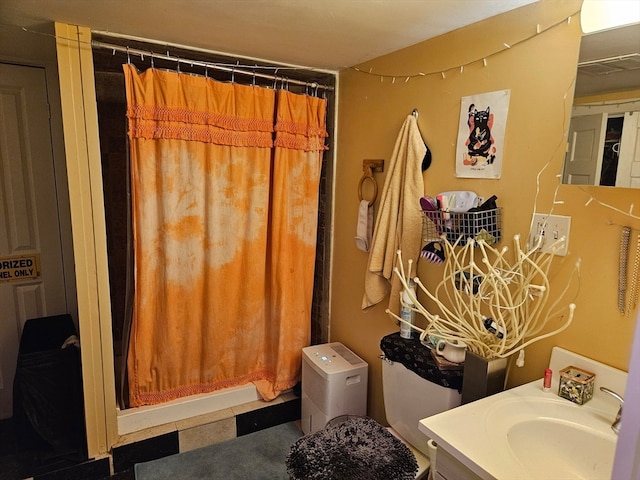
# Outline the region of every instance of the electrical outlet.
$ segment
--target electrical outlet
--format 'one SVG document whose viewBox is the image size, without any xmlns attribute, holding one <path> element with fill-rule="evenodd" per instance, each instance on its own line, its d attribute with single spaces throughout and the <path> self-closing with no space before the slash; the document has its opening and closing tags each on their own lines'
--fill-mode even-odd
<svg viewBox="0 0 640 480">
<path fill-rule="evenodd" d="M 539 251 L 546 253 L 553 253 L 556 255 L 563 256 L 567 255 L 568 250 L 569 236 L 571 217 L 558 215 L 550 215 L 534 213 L 531 231 L 529 237 L 529 244 L 530 248 L 534 248 L 541 239 Z M 555 243 L 555 253 L 551 250 Z M 559 241 L 563 236 L 565 241 Z"/>
</svg>

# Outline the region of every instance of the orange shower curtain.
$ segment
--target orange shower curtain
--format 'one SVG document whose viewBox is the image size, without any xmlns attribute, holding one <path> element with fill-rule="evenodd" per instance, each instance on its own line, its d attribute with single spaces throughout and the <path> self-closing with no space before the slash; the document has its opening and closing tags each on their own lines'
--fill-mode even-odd
<svg viewBox="0 0 640 480">
<path fill-rule="evenodd" d="M 128 358 L 130 407 L 152 404 L 253 381 L 264 398 L 270 400 L 299 381 L 301 348 L 309 344 L 319 174 L 324 135 L 325 100 L 278 91 L 277 121 L 274 147 L 275 90 L 217 82 L 207 78 L 151 69 L 139 74 L 132 65 L 125 65 L 131 156 L 135 276 L 134 309 Z"/>
</svg>

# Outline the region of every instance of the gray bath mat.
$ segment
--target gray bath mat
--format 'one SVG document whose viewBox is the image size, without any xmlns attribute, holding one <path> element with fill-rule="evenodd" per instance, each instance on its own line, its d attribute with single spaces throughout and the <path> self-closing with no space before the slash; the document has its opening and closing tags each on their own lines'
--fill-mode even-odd
<svg viewBox="0 0 640 480">
<path fill-rule="evenodd" d="M 373 419 L 366 417 L 346 416 L 343 422 L 332 422 L 324 429 L 298 439 L 293 446 L 287 458 L 287 470 L 292 480 L 392 480 L 413 480 L 418 469 L 415 457 L 408 447 L 395 437 L 385 428 Z"/>
<path fill-rule="evenodd" d="M 217 444 L 135 465 L 135 480 L 194 480 L 198 479 L 251 480 L 288 480 L 289 476 L 286 471 L 286 459 L 291 447 L 302 434 L 294 422 L 289 422 Z"/>
</svg>

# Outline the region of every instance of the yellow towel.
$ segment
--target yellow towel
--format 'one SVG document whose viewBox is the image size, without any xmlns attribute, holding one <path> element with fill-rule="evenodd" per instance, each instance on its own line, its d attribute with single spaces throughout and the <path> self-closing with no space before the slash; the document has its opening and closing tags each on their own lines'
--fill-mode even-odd
<svg viewBox="0 0 640 480">
<path fill-rule="evenodd" d="M 393 270 L 397 263 L 397 250 L 401 249 L 404 263 L 411 258 L 416 262 L 420 253 L 422 222 L 419 200 L 424 194 L 424 186 L 421 165 L 427 150 L 418 128 L 416 118 L 410 114 L 403 124 L 395 144 L 384 186 L 374 231 L 365 278 L 365 290 L 362 303 L 362 310 L 367 309 L 382 301 L 390 291 L 389 307 L 393 312 L 399 313 L 401 285 Z"/>
</svg>

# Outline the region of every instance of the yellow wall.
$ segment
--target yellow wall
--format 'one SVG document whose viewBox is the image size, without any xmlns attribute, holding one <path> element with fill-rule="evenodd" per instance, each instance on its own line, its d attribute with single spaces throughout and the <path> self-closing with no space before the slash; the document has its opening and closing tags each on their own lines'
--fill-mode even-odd
<svg viewBox="0 0 640 480">
<path fill-rule="evenodd" d="M 536 193 L 536 176 L 547 162 L 551 162 L 541 175 L 537 211 L 549 213 L 561 168 L 571 107 L 581 32 L 578 15 L 545 32 L 546 28 L 580 10 L 581 0 L 545 0 L 373 60 L 339 74 L 338 134 L 330 338 L 349 346 L 369 363 L 369 415 L 384 422 L 379 343 L 381 337 L 399 329 L 384 312 L 386 301 L 365 313 L 360 310 L 367 254 L 356 249 L 354 239 L 358 205 L 357 188 L 362 172 L 362 160 L 382 158 L 388 163 L 400 126 L 415 107 L 419 112 L 418 125 L 433 154 L 432 166 L 424 173 L 425 193 L 432 196 L 446 190 L 472 190 L 485 197 L 495 194 L 503 211 L 503 245 L 509 243 L 516 232 L 527 237 Z M 564 333 L 526 349 L 526 367 L 512 369 L 508 384 L 515 385 L 541 377 L 554 344 L 626 370 L 636 315 L 625 317 L 617 312 L 617 283 L 620 224 L 640 228 L 640 222 L 603 207 L 598 201 L 626 210 L 634 201 L 640 214 L 639 190 L 559 186 L 558 199 L 566 203 L 555 206 L 554 213 L 572 217 L 568 256 L 555 261 L 559 265 L 582 259 L 582 277 L 574 323 Z M 501 180 L 456 179 L 454 161 L 461 97 L 503 89 L 512 90 L 505 137 L 505 154 Z M 422 280 L 434 287 L 443 267 L 422 263 L 418 272 Z M 555 279 L 556 289 L 566 284 L 567 276 L 562 270 Z M 406 75 L 435 72 L 405 82 Z M 375 175 L 381 189 L 387 172 Z M 380 75 L 397 76 L 395 83 L 389 78 L 380 79 Z M 521 40 L 533 34 L 532 39 L 516 45 Z M 585 206 L 591 195 L 597 200 Z M 537 24 L 543 32 L 535 37 Z M 513 46 L 506 50 L 503 42 Z"/>
</svg>

